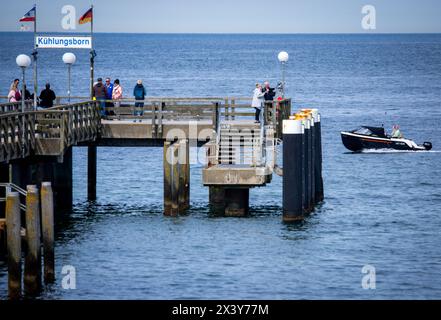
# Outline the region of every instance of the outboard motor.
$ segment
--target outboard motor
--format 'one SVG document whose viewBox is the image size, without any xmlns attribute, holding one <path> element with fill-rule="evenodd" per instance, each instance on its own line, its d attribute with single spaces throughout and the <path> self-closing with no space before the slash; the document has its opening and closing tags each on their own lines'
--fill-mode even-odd
<svg viewBox="0 0 441 320">
<path fill-rule="evenodd" d="M 423 145 L 427 151 L 431 150 L 432 148 L 432 143 L 430 142 L 424 142 Z"/>
</svg>

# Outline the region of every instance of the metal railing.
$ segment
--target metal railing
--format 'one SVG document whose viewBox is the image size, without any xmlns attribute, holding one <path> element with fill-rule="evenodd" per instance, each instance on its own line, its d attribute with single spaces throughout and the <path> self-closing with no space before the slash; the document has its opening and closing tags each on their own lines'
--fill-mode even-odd
<svg viewBox="0 0 441 320">
<path fill-rule="evenodd" d="M 25 197 L 27 196 L 27 191 L 16 185 L 12 183 L 0 183 L 0 189 L 3 189 L 4 187 L 4 191 L 5 197 L 0 197 L 0 201 L 1 203 L 6 202 L 6 195 L 9 193 L 13 192 L 17 192 L 21 195 Z M 25 203 L 20 203 L 20 208 L 22 211 L 26 211 L 26 203 L 24 202 Z"/>
</svg>

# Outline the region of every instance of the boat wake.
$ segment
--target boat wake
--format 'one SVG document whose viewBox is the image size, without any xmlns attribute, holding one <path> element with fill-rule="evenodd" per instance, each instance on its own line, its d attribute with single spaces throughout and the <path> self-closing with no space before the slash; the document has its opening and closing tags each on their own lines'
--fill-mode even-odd
<svg viewBox="0 0 441 320">
<path fill-rule="evenodd" d="M 367 154 L 389 154 L 402 153 L 441 153 L 441 150 L 400 150 L 390 149 L 384 148 L 386 149 L 365 149 L 361 151 L 360 152 L 360 153 Z"/>
</svg>

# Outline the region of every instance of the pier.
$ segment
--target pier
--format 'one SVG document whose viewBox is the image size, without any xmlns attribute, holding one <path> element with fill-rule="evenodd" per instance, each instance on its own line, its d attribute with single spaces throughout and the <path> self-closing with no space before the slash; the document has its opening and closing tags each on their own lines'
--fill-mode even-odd
<svg viewBox="0 0 441 320">
<path fill-rule="evenodd" d="M 301 221 L 323 198 L 323 184 L 321 176 L 321 145 L 320 116 L 317 110 L 301 110 L 292 117 L 291 99 L 266 102 L 259 123 L 254 121 L 254 109 L 245 98 L 156 98 L 144 100 L 143 116 L 133 116 L 133 100 L 125 99 L 119 107 L 106 107 L 107 116 L 101 117 L 99 101 L 86 101 L 69 104 L 61 104 L 49 109 L 34 111 L 31 104 L 26 103 L 24 112 L 17 103 L 0 104 L 0 202 L 0 248 L 8 253 L 10 286 L 9 291 L 12 299 L 21 295 L 21 236 L 27 238 L 24 278 L 24 292 L 32 295 L 41 288 L 41 245 L 44 253 L 44 278 L 46 282 L 54 281 L 54 220 L 58 214 L 72 209 L 72 148 L 77 147 L 87 147 L 88 200 L 96 200 L 97 179 L 97 147 L 163 147 L 163 170 L 164 216 L 176 216 L 186 213 L 190 206 L 190 147 L 201 147 L 205 149 L 206 161 L 202 170 L 203 185 L 209 188 L 209 204 L 212 213 L 219 216 L 234 217 L 248 216 L 250 189 L 265 186 L 271 182 L 273 174 L 283 175 L 283 222 Z M 278 147 L 285 139 L 283 155 L 284 169 L 278 165 Z M 26 220 L 19 219 L 20 211 L 25 211 Z"/>
<path fill-rule="evenodd" d="M 270 182 L 274 173 L 281 175 L 282 170 L 277 163 L 277 147 L 283 140 L 283 123 L 291 117 L 291 99 L 266 102 L 260 123 L 254 122 L 254 110 L 251 106 L 248 98 L 151 98 L 144 101 L 143 116 L 134 116 L 134 99 L 123 99 L 119 107 L 112 106 L 105 108 L 108 116 L 101 118 L 99 101 L 86 101 L 63 105 L 58 97 L 57 105 L 52 108 L 34 112 L 28 102 L 23 113 L 17 103 L 0 104 L 0 152 L 1 182 L 24 189 L 29 185 L 39 185 L 46 180 L 52 183 L 56 211 L 70 209 L 72 205 L 72 147 L 88 147 L 88 200 L 96 200 L 97 148 L 102 146 L 121 147 L 164 147 L 164 214 L 171 215 L 179 213 L 189 206 L 189 147 L 203 147 L 206 151 L 206 164 L 202 171 L 203 183 L 209 190 L 210 206 L 216 214 L 230 216 L 244 216 L 248 214 L 250 188 L 266 186 Z M 302 110 L 302 124 L 306 138 L 302 140 L 302 172 L 309 173 L 302 183 L 305 212 L 311 212 L 317 202 L 322 201 L 321 158 L 320 122 L 318 111 Z M 186 205 L 179 206 L 179 210 L 168 209 L 172 199 L 181 197 L 181 192 L 186 193 L 182 198 Z M 175 179 L 175 174 L 182 174 L 181 179 Z"/>
<path fill-rule="evenodd" d="M 210 199 L 216 199 L 214 207 L 219 208 L 220 195 L 225 194 L 224 201 L 229 204 L 221 214 L 232 215 L 246 215 L 248 208 L 248 189 L 263 186 L 270 182 L 276 159 L 276 147 L 282 137 L 282 121 L 288 118 L 291 112 L 291 100 L 287 99 L 266 103 L 261 123 L 257 124 L 253 122 L 254 110 L 244 98 L 179 98 L 159 98 L 144 101 L 143 117 L 133 116 L 133 100 L 127 99 L 123 101 L 121 107 L 107 107 L 108 116 L 102 119 L 99 112 L 99 101 L 89 101 L 60 105 L 41 111 L 33 111 L 31 105 L 27 103 L 25 112 L 20 112 L 20 106 L 16 103 L 0 105 L 0 118 L 1 138 L 0 161 L 2 169 L 2 181 L 23 188 L 30 184 L 39 185 L 44 181 L 51 181 L 53 185 L 56 211 L 70 208 L 72 204 L 72 147 L 88 147 L 88 196 L 90 200 L 96 200 L 96 174 L 97 148 L 102 146 L 121 147 L 153 147 L 164 146 L 174 148 L 184 140 L 188 144 L 183 152 L 179 147 L 177 153 L 189 153 L 188 147 L 197 146 L 206 148 L 207 164 L 203 171 L 203 182 L 210 190 Z M 167 180 L 166 160 L 164 157 L 164 176 Z M 169 199 L 164 199 L 165 207 Z"/>
</svg>

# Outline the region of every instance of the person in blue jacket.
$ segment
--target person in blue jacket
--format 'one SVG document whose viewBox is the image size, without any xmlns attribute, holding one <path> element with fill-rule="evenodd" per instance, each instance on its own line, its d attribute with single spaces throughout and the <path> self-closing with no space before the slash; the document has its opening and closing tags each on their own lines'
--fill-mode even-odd
<svg viewBox="0 0 441 320">
<path fill-rule="evenodd" d="M 107 108 L 110 108 L 114 105 L 108 100 L 112 100 L 113 85 L 110 78 L 106 78 L 105 83 L 106 96 L 106 100 L 107 100 L 105 104 L 106 105 L 106 110 L 108 110 Z"/>
<path fill-rule="evenodd" d="M 136 102 L 135 105 L 134 115 L 136 118 L 137 114 L 140 118 L 139 117 L 139 122 L 142 122 L 141 117 L 143 116 L 144 100 L 146 95 L 146 91 L 145 88 L 142 83 L 142 80 L 138 80 L 133 92 L 133 94 L 135 98 L 135 100 L 142 100 L 142 102 Z M 136 119 L 134 119 L 134 122 L 136 122 Z"/>
</svg>

